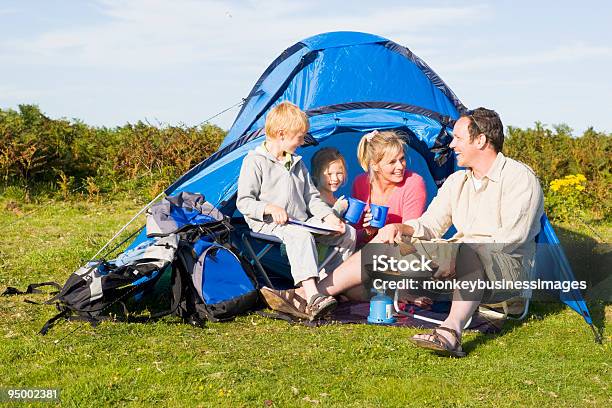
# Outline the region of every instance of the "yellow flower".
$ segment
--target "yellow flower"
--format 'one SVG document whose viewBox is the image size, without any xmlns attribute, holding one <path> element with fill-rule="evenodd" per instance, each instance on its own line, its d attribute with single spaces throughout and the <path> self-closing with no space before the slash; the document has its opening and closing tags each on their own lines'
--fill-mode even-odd
<svg viewBox="0 0 612 408">
<path fill-rule="evenodd" d="M 579 173 L 577 174 L 573 174 L 567 175 L 562 178 L 552 180 L 549 185 L 551 191 L 565 195 L 571 195 L 576 191 L 580 192 L 585 190 L 585 186 L 587 179 L 583 174 Z"/>
</svg>

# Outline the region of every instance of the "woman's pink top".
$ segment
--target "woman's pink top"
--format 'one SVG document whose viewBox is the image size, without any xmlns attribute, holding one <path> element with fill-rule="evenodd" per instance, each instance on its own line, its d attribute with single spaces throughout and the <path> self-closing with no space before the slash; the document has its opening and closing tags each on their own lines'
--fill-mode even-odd
<svg viewBox="0 0 612 408">
<path fill-rule="evenodd" d="M 390 197 L 386 205 L 389 209 L 386 224 L 402 223 L 408 220 L 420 217 L 425 210 L 426 204 L 426 190 L 423 178 L 419 175 L 409 170 L 406 170 L 404 180 L 396 186 Z M 370 189 L 368 177 L 366 173 L 356 177 L 353 183 L 351 196 L 367 203 L 369 209 L 370 197 Z M 358 234 L 358 244 L 364 244 L 372 238 L 363 233 L 363 215 L 356 227 Z"/>
</svg>

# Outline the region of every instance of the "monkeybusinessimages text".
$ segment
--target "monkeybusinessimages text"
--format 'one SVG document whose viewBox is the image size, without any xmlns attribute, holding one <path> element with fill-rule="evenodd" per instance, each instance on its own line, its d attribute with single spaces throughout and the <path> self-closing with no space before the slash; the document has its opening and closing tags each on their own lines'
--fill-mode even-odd
<svg viewBox="0 0 612 408">
<path fill-rule="evenodd" d="M 501 280 L 493 281 L 477 279 L 473 280 L 439 280 L 406 278 L 400 279 L 386 280 L 382 278 L 375 278 L 372 283 L 375 290 L 394 290 L 398 289 L 419 290 L 417 289 L 444 291 L 460 290 L 473 292 L 477 290 L 552 290 L 564 292 L 569 292 L 573 290 L 587 290 L 587 281 L 566 281 L 533 279 L 535 280 Z M 422 255 L 418 258 L 409 259 L 397 259 L 391 256 L 382 255 L 373 257 L 373 272 L 434 272 L 433 261 Z"/>
</svg>

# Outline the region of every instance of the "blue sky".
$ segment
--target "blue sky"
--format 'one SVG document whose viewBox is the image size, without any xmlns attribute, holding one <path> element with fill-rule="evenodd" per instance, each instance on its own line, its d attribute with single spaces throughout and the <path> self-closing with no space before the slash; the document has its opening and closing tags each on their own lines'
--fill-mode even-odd
<svg viewBox="0 0 612 408">
<path fill-rule="evenodd" d="M 26 1 L 3 0 L 0 4 L 0 109 L 14 108 L 23 103 L 36 103 L 50 117 L 78 118 L 88 124 L 114 126 L 145 119 L 154 124 L 196 125 L 246 96 L 262 72 L 284 49 L 304 38 L 323 32 L 346 30 L 371 32 L 410 48 L 436 71 L 468 107 L 486 106 L 497 109 L 506 125 L 526 127 L 538 120 L 546 124 L 568 123 L 578 134 L 589 126 L 612 133 L 612 23 L 612 3 L 604 1 L 362 1 L 306 1 L 108 0 L 70 1 L 66 0 Z M 237 107 L 211 121 L 228 129 L 238 111 Z"/>
</svg>

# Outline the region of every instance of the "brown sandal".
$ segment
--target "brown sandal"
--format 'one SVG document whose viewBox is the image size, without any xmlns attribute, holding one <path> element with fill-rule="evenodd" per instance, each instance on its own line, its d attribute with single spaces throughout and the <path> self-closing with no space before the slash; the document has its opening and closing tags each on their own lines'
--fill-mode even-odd
<svg viewBox="0 0 612 408">
<path fill-rule="evenodd" d="M 420 347 L 433 350 L 439 354 L 447 356 L 460 357 L 464 357 L 468 354 L 462 351 L 461 340 L 458 334 L 455 330 L 445 327 L 438 327 L 428 334 L 434 338 L 432 339 L 427 339 L 417 338 L 414 336 L 410 339 L 413 343 Z M 451 348 L 451 342 L 437 332 L 440 330 L 445 331 L 452 334 L 455 339 L 455 345 Z"/>
<path fill-rule="evenodd" d="M 307 301 L 295 293 L 295 289 L 283 290 L 275 290 L 264 286 L 259 290 L 269 307 L 273 310 L 287 314 L 298 318 L 311 320 L 310 314 L 306 312 L 307 306 Z"/>
<path fill-rule="evenodd" d="M 337 307 L 337 302 L 335 298 L 331 296 L 327 296 L 319 293 L 312 296 L 306 308 L 306 312 L 310 315 L 309 319 L 314 320 L 320 317 L 325 315 Z"/>
</svg>

